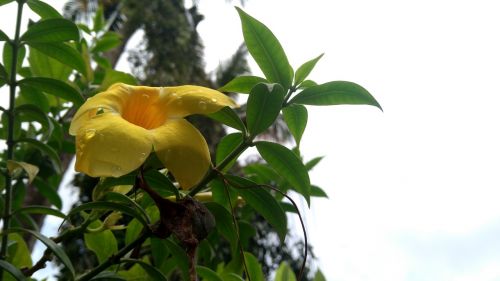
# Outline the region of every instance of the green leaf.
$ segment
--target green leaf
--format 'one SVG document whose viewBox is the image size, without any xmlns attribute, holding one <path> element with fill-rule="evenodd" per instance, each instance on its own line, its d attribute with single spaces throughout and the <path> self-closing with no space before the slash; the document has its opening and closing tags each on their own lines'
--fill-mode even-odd
<svg viewBox="0 0 500 281">
<path fill-rule="evenodd" d="M 243 132 L 247 131 L 246 130 L 244 123 L 242 121 L 234 111 L 234 110 L 228 107 L 223 107 L 222 109 L 214 113 L 208 115 L 208 118 L 209 117 L 223 124 Z"/>
<path fill-rule="evenodd" d="M 265 281 L 264 275 L 262 269 L 262 268 L 257 258 L 250 253 L 245 251 L 244 255 L 246 264 L 247 264 L 249 276 L 249 280 L 256 281 Z"/>
<path fill-rule="evenodd" d="M 163 275 L 164 274 L 155 267 L 145 262 L 145 261 L 133 259 L 122 259 L 119 261 L 129 263 L 134 263 L 140 265 L 148 275 L 153 279 L 150 280 L 161 281 L 167 281 L 167 278 Z"/>
<path fill-rule="evenodd" d="M 34 43 L 29 43 L 30 47 L 31 47 L 44 54 L 60 62 L 61 63 L 74 69 L 86 76 L 87 70 L 85 63 L 81 55 L 76 49 L 65 43 L 60 42 L 40 43 L 32 42 Z"/>
<path fill-rule="evenodd" d="M 216 223 L 216 228 L 219 234 L 223 236 L 230 244 L 232 253 L 236 253 L 238 248 L 238 239 L 234 224 L 233 223 L 232 215 L 222 206 L 214 202 L 208 202 L 204 204 L 214 216 Z"/>
<path fill-rule="evenodd" d="M 243 134 L 241 133 L 233 133 L 227 135 L 223 137 L 217 146 L 216 153 L 216 165 L 218 165 L 225 160 L 228 155 L 243 142 Z M 233 161 L 227 165 L 224 169 L 226 171 L 230 169 L 234 164 L 237 160 L 237 157 L 234 157 Z"/>
<path fill-rule="evenodd" d="M 22 35 L 20 39 L 25 42 L 31 43 L 36 42 L 42 43 L 53 42 L 60 42 L 72 40 L 77 41 L 79 40 L 79 31 L 76 25 L 72 22 L 68 20 L 60 18 L 55 18 L 51 19 L 42 20 L 30 26 L 26 32 Z"/>
<path fill-rule="evenodd" d="M 321 270 L 318 269 L 316 272 L 316 273 L 314 277 L 313 281 L 326 281 L 326 279 L 321 271 Z"/>
<path fill-rule="evenodd" d="M 26 85 L 25 85 L 21 87 L 19 96 L 17 100 L 16 99 L 17 104 L 21 105 L 22 104 L 30 104 L 35 106 L 39 108 L 45 113 L 47 114 L 50 110 L 50 102 L 48 99 L 47 95 L 37 89 Z"/>
<path fill-rule="evenodd" d="M 257 63 L 269 82 L 281 84 L 284 89 L 288 89 L 292 85 L 293 74 L 287 57 L 279 41 L 269 29 L 263 24 L 240 9 L 236 8 L 239 14 L 242 24 L 244 40 L 248 50 Z"/>
<path fill-rule="evenodd" d="M 319 156 L 321 157 L 316 157 L 312 159 L 305 164 L 306 169 L 309 171 L 313 169 L 323 158 L 323 156 Z"/>
<path fill-rule="evenodd" d="M 328 196 L 326 192 L 324 190 L 317 186 L 313 185 L 311 185 L 311 188 L 310 195 L 314 197 L 321 197 L 328 198 Z"/>
<path fill-rule="evenodd" d="M 282 262 L 278 268 L 276 272 L 274 281 L 296 281 L 296 277 L 293 271 L 289 265 L 285 262 Z"/>
<path fill-rule="evenodd" d="M 317 83 L 311 80 L 307 80 L 303 81 L 299 86 L 299 89 L 304 89 L 314 86 L 318 85 Z"/>
<path fill-rule="evenodd" d="M 11 42 L 7 42 L 4 44 L 3 53 L 3 61 L 7 75 L 10 77 L 10 75 L 12 67 L 13 51 Z M 18 72 L 20 70 L 26 53 L 26 49 L 23 44 L 18 50 L 17 61 L 16 69 L 17 69 Z"/>
<path fill-rule="evenodd" d="M 84 233 L 84 238 L 85 246 L 93 252 L 94 252 L 98 259 L 99 263 L 102 263 L 118 251 L 118 246 L 117 241 L 114 235 L 111 230 L 107 229 L 99 232 Z M 97 229 L 102 226 L 102 222 L 100 220 L 96 220 L 89 225 L 89 228 L 93 229 Z"/>
<path fill-rule="evenodd" d="M 9 79 L 7 72 L 3 65 L 3 64 L 0 63 L 0 79 L 4 81 L 5 82 L 7 82 Z"/>
<path fill-rule="evenodd" d="M 269 82 L 265 79 L 260 77 L 254 76 L 238 76 L 219 89 L 218 90 L 222 92 L 231 92 L 238 93 L 249 94 L 252 88 L 258 84 L 261 83 L 267 83 Z"/>
<path fill-rule="evenodd" d="M 252 90 L 248 98 L 247 105 L 247 127 L 252 137 L 264 131 L 270 126 L 271 126 L 278 116 L 284 99 L 284 90 L 279 84 L 257 84 Z"/>
<path fill-rule="evenodd" d="M 47 246 L 62 263 L 68 270 L 71 274 L 71 275 L 74 279 L 75 273 L 75 271 L 69 258 L 66 254 L 64 250 L 52 240 L 44 236 L 38 232 L 27 229 L 21 228 L 19 228 L 15 227 L 17 228 L 12 228 L 7 232 L 13 233 L 17 233 L 22 232 L 30 234 L 37 238 L 38 240 Z"/>
<path fill-rule="evenodd" d="M 15 280 L 21 281 L 25 281 L 27 280 L 23 273 L 16 267 L 10 263 L 6 261 L 2 260 L 0 260 L 0 268 L 1 268 L 7 272 L 13 277 L 15 278 Z"/>
<path fill-rule="evenodd" d="M 282 242 L 284 240 L 287 233 L 287 219 L 285 214 L 279 203 L 276 200 L 270 193 L 255 183 L 244 178 L 227 175 L 226 176 L 232 186 L 236 188 L 241 197 L 256 211 L 260 214 L 274 227 Z"/>
<path fill-rule="evenodd" d="M 11 160 L 7 160 L 7 168 L 9 171 L 10 176 L 15 174 L 17 170 L 24 170 L 28 176 L 28 183 L 31 183 L 39 172 L 39 168 L 37 166 L 24 162 L 20 162 Z"/>
<path fill-rule="evenodd" d="M 300 144 L 300 142 L 308 121 L 308 113 L 306 107 L 302 105 L 297 104 L 293 104 L 283 108 L 283 116 L 286 123 L 290 131 L 294 138 L 298 147 Z"/>
<path fill-rule="evenodd" d="M 93 31 L 97 32 L 101 31 L 104 26 L 106 21 L 105 21 L 103 8 L 100 4 L 99 7 L 97 10 L 93 20 Z"/>
<path fill-rule="evenodd" d="M 56 189 L 50 186 L 50 185 L 38 177 L 34 179 L 34 184 L 37 188 L 38 192 L 43 195 L 43 197 L 47 199 L 48 201 L 59 209 L 63 208 L 62 207 L 62 201 Z"/>
<path fill-rule="evenodd" d="M 84 103 L 84 99 L 79 91 L 74 88 L 66 83 L 62 81 L 50 78 L 42 77 L 28 77 L 30 78 L 25 78 L 17 82 L 21 86 L 26 86 L 36 88 L 42 91 L 47 93 L 64 99 L 70 101 L 74 103 L 78 106 Z"/>
<path fill-rule="evenodd" d="M 223 281 L 244 281 L 244 279 L 241 279 L 243 278 L 239 276 L 234 273 L 222 273 L 222 277 Z"/>
<path fill-rule="evenodd" d="M 150 219 L 145 210 L 136 202 L 127 196 L 123 194 L 115 192 L 109 192 L 105 194 L 101 200 L 111 201 L 115 201 L 119 203 L 125 204 L 132 207 L 137 209 L 142 215 L 144 219 L 148 224 L 151 223 Z"/>
<path fill-rule="evenodd" d="M 10 39 L 1 29 L 0 31 L 0 42 L 3 41 L 9 41 Z"/>
<path fill-rule="evenodd" d="M 136 85 L 137 83 L 136 79 L 131 75 L 127 73 L 118 71 L 111 69 L 106 69 L 105 75 L 103 80 L 99 89 L 99 91 L 103 91 L 107 89 L 112 85 L 119 82 L 131 85 Z"/>
<path fill-rule="evenodd" d="M 93 281 L 101 280 L 104 281 L 125 281 L 127 280 L 123 277 L 114 272 L 108 271 L 103 271 L 91 279 Z"/>
<path fill-rule="evenodd" d="M 48 156 L 49 156 L 52 162 L 54 167 L 59 174 L 61 171 L 61 167 L 62 167 L 58 153 L 51 147 L 50 146 L 39 141 L 35 139 L 24 138 L 17 140 L 17 143 L 27 143 L 35 147 Z"/>
<path fill-rule="evenodd" d="M 332 81 L 327 83 L 311 87 L 304 90 L 298 94 L 289 102 L 290 104 L 294 103 L 312 105 L 329 105 L 352 104 L 362 104 L 375 106 L 382 110 L 381 106 L 369 92 L 361 86 L 352 82 L 342 81 Z"/>
<path fill-rule="evenodd" d="M 145 226 L 149 225 L 147 221 L 141 214 L 142 213 L 131 207 L 123 205 L 122 203 L 102 201 L 97 202 L 91 202 L 80 205 L 74 208 L 69 212 L 68 217 L 70 217 L 73 215 L 85 210 L 102 210 L 111 211 L 109 210 L 119 211 L 123 213 L 131 216 L 136 219 Z"/>
<path fill-rule="evenodd" d="M 15 1 L 13 0 L 0 0 L 0 6 L 2 6 L 9 3 Z"/>
<path fill-rule="evenodd" d="M 96 53 L 108 51 L 120 45 L 122 41 L 121 36 L 118 34 L 114 32 L 106 32 L 105 34 L 96 40 L 96 42 L 91 51 L 94 53 Z"/>
<path fill-rule="evenodd" d="M 210 269 L 210 268 L 202 266 L 196 266 L 196 271 L 200 277 L 202 277 L 204 281 L 224 281 L 222 278 L 217 275 L 217 273 Z"/>
<path fill-rule="evenodd" d="M 48 4 L 44 2 L 37 0 L 27 0 L 27 4 L 31 10 L 38 14 L 42 19 L 58 18 L 62 18 L 62 16 L 58 11 Z"/>
<path fill-rule="evenodd" d="M 260 141 L 256 143 L 257 150 L 263 158 L 272 168 L 292 185 L 296 191 L 303 195 L 308 203 L 309 205 L 310 181 L 307 170 L 301 160 L 289 149 L 281 145 L 276 143 Z"/>
<path fill-rule="evenodd" d="M 232 209 L 229 203 L 229 200 L 231 200 L 232 207 L 236 206 L 238 196 L 237 192 L 233 189 L 225 186 L 224 182 L 221 179 L 217 178 L 210 182 L 210 189 L 212 192 L 212 198 L 215 203 L 217 203 L 225 208 L 230 213 Z M 226 193 L 226 187 L 228 189 L 229 195 L 229 199 L 228 197 Z"/>
<path fill-rule="evenodd" d="M 174 259 L 175 263 L 182 273 L 183 277 L 183 280 L 190 280 L 188 279 L 189 265 L 189 259 L 184 249 L 170 239 L 164 239 L 165 243 L 168 248 L 170 253 L 172 254 L 172 258 Z"/>
<path fill-rule="evenodd" d="M 302 83 L 307 77 L 314 68 L 317 62 L 321 59 L 324 54 L 322 54 L 317 57 L 305 63 L 298 68 L 295 74 L 295 85 L 298 85 Z"/>
<path fill-rule="evenodd" d="M 37 106 L 30 104 L 23 104 L 16 107 L 15 110 L 16 115 L 24 122 L 25 121 L 31 122 L 34 121 L 38 122 L 42 126 L 45 138 L 48 138 L 52 133 L 54 127 L 48 116 L 39 108 Z"/>
<path fill-rule="evenodd" d="M 14 211 L 11 215 L 15 215 L 19 213 L 36 214 L 50 215 L 58 217 L 64 219 L 66 218 L 66 215 L 60 211 L 46 206 L 42 206 L 32 205 L 31 206 L 23 207 Z"/>
</svg>

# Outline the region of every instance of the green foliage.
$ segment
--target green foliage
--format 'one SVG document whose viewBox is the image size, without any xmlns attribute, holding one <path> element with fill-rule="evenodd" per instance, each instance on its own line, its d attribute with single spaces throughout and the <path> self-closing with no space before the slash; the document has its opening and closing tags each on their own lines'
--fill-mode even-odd
<svg viewBox="0 0 500 281">
<path fill-rule="evenodd" d="M 306 127 L 308 118 L 308 113 L 306 107 L 301 105 L 295 104 L 286 107 L 282 109 L 284 119 L 288 127 L 296 142 L 299 147 L 301 139 Z"/>
<path fill-rule="evenodd" d="M 271 126 L 277 118 L 281 108 L 285 94 L 283 88 L 278 84 L 258 84 L 251 89 L 247 104 L 247 124 L 250 135 L 255 136 L 260 133 L 261 133 Z"/>
<path fill-rule="evenodd" d="M 60 18 L 50 18 L 38 22 L 29 27 L 27 31 L 21 36 L 20 40 L 27 43 L 40 43 L 59 42 L 68 41 L 72 40 L 77 41 L 79 40 L 79 32 L 77 26 L 72 22 L 68 20 Z"/>
</svg>

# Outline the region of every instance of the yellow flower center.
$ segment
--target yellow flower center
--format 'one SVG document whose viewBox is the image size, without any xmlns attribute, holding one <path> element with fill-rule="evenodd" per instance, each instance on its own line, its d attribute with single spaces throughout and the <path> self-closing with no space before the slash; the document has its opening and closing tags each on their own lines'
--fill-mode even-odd
<svg viewBox="0 0 500 281">
<path fill-rule="evenodd" d="M 164 109 L 165 107 L 161 105 L 159 97 L 159 91 L 155 89 L 143 89 L 134 91 L 128 99 L 122 110 L 122 117 L 129 122 L 146 129 L 154 129 L 164 124 L 167 119 L 167 113 Z"/>
</svg>

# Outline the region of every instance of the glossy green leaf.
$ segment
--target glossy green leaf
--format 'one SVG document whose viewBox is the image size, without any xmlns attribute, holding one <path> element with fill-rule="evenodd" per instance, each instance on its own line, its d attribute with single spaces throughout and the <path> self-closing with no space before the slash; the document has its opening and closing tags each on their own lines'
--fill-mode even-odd
<svg viewBox="0 0 500 281">
<path fill-rule="evenodd" d="M 146 263 L 145 261 L 133 259 L 121 259 L 121 262 L 126 263 L 134 263 L 140 265 L 144 270 L 151 278 L 151 280 L 160 281 L 167 281 L 167 279 L 163 274 L 163 273 L 156 268 L 150 264 Z"/>
<path fill-rule="evenodd" d="M 112 85 L 119 82 L 131 85 L 136 85 L 137 83 L 136 79 L 131 75 L 127 73 L 118 71 L 111 69 L 106 69 L 105 75 L 100 87 L 99 90 L 102 91 L 107 89 Z"/>
<path fill-rule="evenodd" d="M 278 116 L 284 99 L 284 90 L 279 84 L 257 84 L 252 90 L 248 98 L 247 105 L 247 119 L 246 119 L 248 130 L 252 136 L 256 136 L 257 134 L 261 133 L 271 126 Z"/>
<path fill-rule="evenodd" d="M 27 78 L 24 78 L 17 83 L 21 86 L 27 86 L 36 88 L 42 91 L 47 93 L 64 99 L 72 102 L 76 105 L 80 105 L 83 104 L 84 100 L 81 94 L 74 88 L 66 83 L 62 81 L 50 78 L 42 77 L 31 77 Z"/>
<path fill-rule="evenodd" d="M 30 47 L 31 47 L 44 54 L 60 62 L 61 63 L 74 69 L 86 76 L 87 69 L 84 61 L 81 55 L 76 49 L 65 43 L 60 42 L 40 43 L 34 43 L 29 43 Z"/>
<path fill-rule="evenodd" d="M 48 116 L 38 107 L 34 105 L 30 104 L 22 104 L 15 108 L 16 117 L 20 118 L 22 122 L 26 121 L 30 122 L 35 121 L 41 124 L 43 129 L 43 133 L 47 139 L 52 133 L 54 127 Z"/>
<path fill-rule="evenodd" d="M 127 196 L 123 194 L 115 192 L 107 192 L 101 199 L 101 200 L 110 201 L 121 203 L 134 208 L 141 213 L 144 219 L 148 224 L 151 223 L 150 219 L 145 210 L 136 202 Z"/>
<path fill-rule="evenodd" d="M 362 104 L 376 106 L 382 110 L 381 106 L 369 92 L 361 86 L 352 82 L 342 81 L 333 81 L 321 85 L 313 86 L 302 91 L 289 101 L 290 103 L 294 103 L 310 105 L 330 105 L 353 104 Z"/>
<path fill-rule="evenodd" d="M 53 241 L 49 238 L 46 237 L 38 232 L 27 229 L 21 228 L 12 228 L 8 231 L 12 233 L 17 233 L 21 232 L 30 234 L 37 238 L 37 239 L 48 247 L 61 262 L 66 268 L 70 273 L 73 279 L 75 275 L 75 271 L 71 262 L 71 261 L 63 249 Z"/>
<path fill-rule="evenodd" d="M 196 266 L 196 271 L 199 276 L 205 281 L 225 281 L 220 277 L 219 277 L 217 273 L 210 269 L 210 268 L 202 266 Z"/>
<path fill-rule="evenodd" d="M 293 104 L 283 108 L 283 117 L 290 131 L 294 138 L 298 147 L 300 144 L 300 142 L 308 121 L 308 113 L 306 107 L 302 105 L 297 104 Z"/>
<path fill-rule="evenodd" d="M 250 276 L 249 280 L 254 281 L 265 281 L 264 275 L 262 269 L 262 268 L 257 258 L 250 253 L 245 251 L 244 255 L 246 264 L 247 264 L 248 272 Z"/>
<path fill-rule="evenodd" d="M 0 31 L 0 42 L 3 41 L 9 41 L 10 39 L 1 29 Z"/>
<path fill-rule="evenodd" d="M 309 171 L 313 169 L 323 158 L 323 156 L 319 156 L 321 157 L 316 157 L 312 159 L 305 164 L 306 169 Z"/>
<path fill-rule="evenodd" d="M 99 263 L 102 263 L 118 251 L 118 244 L 116 239 L 114 235 L 111 230 L 107 229 L 99 232 L 94 232 L 84 233 L 84 238 L 85 246 L 94 253 L 97 257 Z M 89 228 L 94 229 L 98 229 L 102 224 L 101 220 L 96 220 L 89 225 Z"/>
<path fill-rule="evenodd" d="M 318 85 L 317 83 L 311 80 L 307 80 L 303 81 L 299 86 L 299 89 L 304 89 L 314 86 Z"/>
<path fill-rule="evenodd" d="M 214 113 L 207 115 L 211 118 L 223 124 L 243 132 L 247 131 L 246 130 L 244 123 L 234 111 L 234 110 L 228 107 L 223 107 L 222 109 Z"/>
<path fill-rule="evenodd" d="M 328 196 L 326 192 L 322 189 L 319 187 L 315 185 L 311 185 L 311 190 L 310 195 L 314 197 L 319 197 L 328 198 Z"/>
<path fill-rule="evenodd" d="M 17 268 L 31 267 L 33 264 L 31 258 L 31 254 L 27 244 L 22 234 L 13 233 L 8 234 L 7 257 L 5 261 L 9 262 L 11 264 Z M 11 280 L 13 279 L 6 275 L 8 274 L 4 274 L 4 280 Z"/>
<path fill-rule="evenodd" d="M 60 42 L 72 40 L 77 41 L 79 40 L 79 32 L 77 26 L 71 21 L 65 19 L 59 18 L 54 18 L 50 19 L 42 20 L 30 26 L 26 32 L 22 35 L 20 39 L 25 42 L 31 43 L 36 42 L 42 43 L 53 42 Z"/>
<path fill-rule="evenodd" d="M 46 114 L 50 111 L 50 102 L 47 95 L 40 91 L 36 88 L 25 85 L 23 85 L 20 89 L 20 93 L 16 102 L 20 105 L 23 104 L 30 104 L 35 106 L 39 108 Z"/>
<path fill-rule="evenodd" d="M 6 161 L 8 171 L 10 175 L 14 175 L 16 172 L 16 170 L 24 170 L 28 176 L 28 183 L 31 183 L 39 172 L 39 168 L 36 166 L 25 162 L 19 161 L 8 160 Z"/>
<path fill-rule="evenodd" d="M 16 141 L 19 143 L 26 143 L 31 145 L 35 147 L 41 151 L 41 152 L 50 157 L 51 160 L 55 169 L 59 172 L 61 171 L 61 167 L 62 167 L 59 155 L 53 148 L 48 145 L 37 140 L 35 139 L 23 138 Z"/>
<path fill-rule="evenodd" d="M 2 80 L 6 83 L 9 79 L 7 72 L 3 65 L 3 64 L 0 63 L 0 80 Z"/>
<path fill-rule="evenodd" d="M 49 207 L 45 206 L 30 205 L 30 206 L 23 207 L 14 211 L 12 215 L 15 215 L 19 213 L 33 214 L 37 214 L 50 215 L 65 219 L 66 215 L 60 211 Z"/>
<path fill-rule="evenodd" d="M 3 52 L 2 57 L 3 55 L 3 61 L 6 73 L 10 78 L 10 75 L 12 67 L 13 52 L 12 45 L 9 41 L 4 44 Z M 23 44 L 18 50 L 17 61 L 17 62 L 16 68 L 18 72 L 20 70 L 25 57 L 26 51 L 26 49 Z"/>
<path fill-rule="evenodd" d="M 16 280 L 21 281 L 25 281 L 27 280 L 23 273 L 16 267 L 10 263 L 6 261 L 2 260 L 0 260 L 0 268 L 1 268 L 10 274 Z"/>
<path fill-rule="evenodd" d="M 248 50 L 257 63 L 269 82 L 274 83 L 278 83 L 282 85 L 284 89 L 288 89 L 292 85 L 293 74 L 287 57 L 279 41 L 269 29 L 263 24 L 240 9 L 237 8 L 242 24 L 244 40 Z"/>
<path fill-rule="evenodd" d="M 307 170 L 301 160 L 289 149 L 281 145 L 276 143 L 260 141 L 256 143 L 257 149 L 262 157 L 272 168 L 292 185 L 296 191 L 303 195 L 309 204 L 310 182 Z"/>
<path fill-rule="evenodd" d="M 243 169 L 246 175 L 252 180 L 259 183 L 268 184 L 274 184 L 272 185 L 280 184 L 283 179 L 280 175 L 275 172 L 269 165 L 257 163 L 247 164 Z"/>
<path fill-rule="evenodd" d="M 48 4 L 44 2 L 37 0 L 29 0 L 26 2 L 30 9 L 36 13 L 43 19 L 58 18 L 62 18 L 62 16 L 58 11 Z"/>
<path fill-rule="evenodd" d="M 33 182 L 37 189 L 40 194 L 42 194 L 44 198 L 45 198 L 52 204 L 57 208 L 60 209 L 62 208 L 62 201 L 56 189 L 52 187 L 47 183 L 38 177 L 36 178 L 35 178 Z"/>
<path fill-rule="evenodd" d="M 103 52 L 108 51 L 120 45 L 122 41 L 120 35 L 114 32 L 106 32 L 103 36 L 99 37 L 96 42 L 91 51 L 94 53 Z"/>
<path fill-rule="evenodd" d="M 267 83 L 269 82 L 265 79 L 260 77 L 254 76 L 238 76 L 219 89 L 217 90 L 224 92 L 232 92 L 236 93 L 249 94 L 252 88 L 258 84 L 261 83 Z"/>
<path fill-rule="evenodd" d="M 243 142 L 243 137 L 242 133 L 233 133 L 227 135 L 223 137 L 217 146 L 216 153 L 216 165 L 218 165 L 225 160 L 228 155 Z M 223 170 L 227 170 L 231 168 L 237 160 L 237 157 L 235 157 L 232 162 L 227 165 Z"/>
<path fill-rule="evenodd" d="M 232 215 L 222 206 L 214 202 L 206 202 L 205 205 L 213 215 L 215 219 L 216 223 L 216 228 L 219 234 L 221 235 L 230 243 L 231 247 L 232 253 L 236 253 L 238 246 L 238 239 L 236 230 L 233 221 Z"/>
<path fill-rule="evenodd" d="M 300 84 L 304 81 L 314 68 L 317 62 L 321 59 L 324 54 L 322 54 L 317 57 L 305 63 L 298 68 L 295 74 L 295 85 L 299 85 Z"/>
<path fill-rule="evenodd" d="M 234 189 L 227 187 L 227 190 L 229 194 L 229 199 L 228 198 L 226 191 L 226 187 L 224 183 L 220 178 L 216 178 L 210 182 L 210 189 L 212 192 L 212 198 L 214 202 L 222 206 L 230 213 L 232 209 L 229 203 L 230 199 L 233 207 L 236 206 L 238 195 L 236 191 Z"/>
<path fill-rule="evenodd" d="M 277 232 L 281 240 L 284 241 L 287 231 L 287 218 L 282 208 L 273 196 L 266 190 L 255 183 L 244 178 L 227 175 L 226 176 L 232 186 L 236 188 L 239 194 L 247 203 L 267 220 L 274 228 Z"/>
<path fill-rule="evenodd" d="M 295 281 L 297 280 L 295 275 L 293 271 L 289 265 L 285 262 L 282 262 L 276 271 L 274 281 Z"/>
<path fill-rule="evenodd" d="M 122 204 L 122 203 L 102 201 L 97 202 L 91 202 L 80 205 L 74 208 L 69 212 L 68 217 L 70 217 L 73 215 L 85 210 L 110 210 L 119 211 L 123 213 L 131 216 L 136 219 L 142 224 L 146 226 L 149 224 L 143 216 L 142 216 L 141 212 L 131 207 Z"/>
</svg>

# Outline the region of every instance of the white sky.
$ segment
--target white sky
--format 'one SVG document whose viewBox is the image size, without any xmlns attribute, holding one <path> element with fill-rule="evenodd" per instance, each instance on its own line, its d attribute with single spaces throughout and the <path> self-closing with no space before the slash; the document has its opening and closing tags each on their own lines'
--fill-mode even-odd
<svg viewBox="0 0 500 281">
<path fill-rule="evenodd" d="M 307 219 L 308 232 L 321 268 L 329 280 L 404 280 L 408 281 L 433 280 L 500 280 L 500 190 L 500 174 L 497 170 L 500 163 L 500 136 L 497 131 L 500 112 L 497 108 L 500 101 L 500 47 L 498 1 L 424 0 L 415 1 L 389 0 L 301 0 L 248 0 L 244 9 L 269 27 L 281 41 L 293 67 L 322 53 L 326 53 L 310 78 L 319 82 L 346 80 L 360 83 L 373 94 L 384 108 L 384 113 L 367 106 L 309 107 L 309 124 L 301 147 L 306 159 L 321 155 L 327 156 L 311 174 L 312 182 L 327 190 L 331 199 L 314 200 Z M 198 26 L 206 45 L 207 69 L 213 69 L 233 52 L 242 41 L 239 19 L 233 7 L 223 0 L 211 1 L 201 0 L 199 9 L 207 18 Z M 1 29 L 11 28 L 6 17 L 15 14 L 1 7 Z"/>
</svg>

